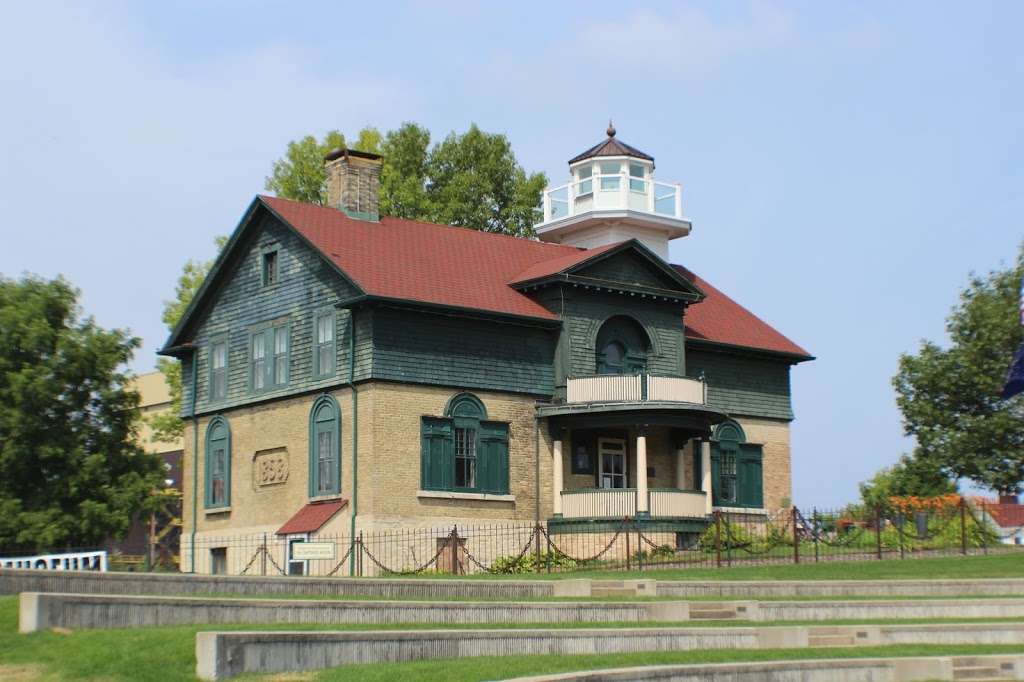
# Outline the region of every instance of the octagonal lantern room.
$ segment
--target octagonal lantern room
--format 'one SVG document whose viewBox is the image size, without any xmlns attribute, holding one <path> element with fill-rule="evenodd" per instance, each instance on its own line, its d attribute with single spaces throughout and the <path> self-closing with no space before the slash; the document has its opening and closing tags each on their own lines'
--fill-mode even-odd
<svg viewBox="0 0 1024 682">
<path fill-rule="evenodd" d="M 570 179 L 566 184 L 545 189 L 543 193 L 543 222 L 535 226 L 539 240 L 590 248 L 635 238 L 664 259 L 668 260 L 668 241 L 688 235 L 693 225 L 682 214 L 682 189 L 679 183 L 666 183 L 655 180 L 653 157 L 617 139 L 615 128 L 609 123 L 607 138 L 569 161 Z"/>
</svg>

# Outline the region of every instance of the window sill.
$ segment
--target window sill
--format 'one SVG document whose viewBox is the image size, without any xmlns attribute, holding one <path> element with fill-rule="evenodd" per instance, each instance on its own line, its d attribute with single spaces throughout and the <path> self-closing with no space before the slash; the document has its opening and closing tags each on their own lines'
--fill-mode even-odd
<svg viewBox="0 0 1024 682">
<path fill-rule="evenodd" d="M 510 494 L 500 495 L 501 494 L 478 493 L 455 492 L 426 490 L 419 490 L 416 498 L 439 499 L 472 500 L 503 502 L 515 502 L 515 496 Z"/>
<path fill-rule="evenodd" d="M 311 496 L 308 502 L 313 503 L 341 500 L 343 499 L 341 493 L 333 493 L 329 494 L 315 496 Z"/>
<path fill-rule="evenodd" d="M 231 513 L 231 507 L 229 506 L 222 507 L 208 508 L 204 510 L 204 514 L 207 516 L 213 515 Z"/>
<path fill-rule="evenodd" d="M 769 512 L 764 508 L 750 508 L 740 507 L 718 506 L 714 506 L 713 510 L 734 514 L 745 514 L 767 516 Z"/>
</svg>

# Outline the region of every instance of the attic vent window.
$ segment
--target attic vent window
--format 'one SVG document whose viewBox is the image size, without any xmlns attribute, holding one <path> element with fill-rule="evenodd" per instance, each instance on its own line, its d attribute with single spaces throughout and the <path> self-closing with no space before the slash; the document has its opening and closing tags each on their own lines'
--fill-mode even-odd
<svg viewBox="0 0 1024 682">
<path fill-rule="evenodd" d="M 262 282 L 263 286 L 271 286 L 277 283 L 279 277 L 278 266 L 278 254 L 276 249 L 264 252 L 262 258 Z"/>
</svg>

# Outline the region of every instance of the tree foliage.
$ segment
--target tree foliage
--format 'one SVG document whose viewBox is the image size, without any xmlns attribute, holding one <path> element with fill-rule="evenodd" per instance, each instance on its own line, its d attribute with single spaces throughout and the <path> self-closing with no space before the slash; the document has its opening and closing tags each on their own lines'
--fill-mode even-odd
<svg viewBox="0 0 1024 682">
<path fill-rule="evenodd" d="M 1007 401 L 1000 400 L 1001 389 L 1014 353 L 1024 337 L 1019 317 L 1019 292 L 1024 269 L 1024 250 L 1023 246 L 1014 266 L 982 276 L 972 275 L 945 325 L 951 341 L 947 349 L 929 341 L 922 342 L 919 353 L 900 356 L 898 372 L 893 380 L 906 434 L 916 437 L 915 458 L 938 466 L 955 478 L 966 478 L 1002 494 L 1014 494 L 1020 491 L 1024 475 L 1024 397 L 1019 396 Z"/>
<path fill-rule="evenodd" d="M 129 378 L 124 369 L 140 342 L 123 330 L 103 330 L 91 318 L 81 319 L 77 303 L 78 292 L 63 279 L 48 281 L 29 276 L 17 281 L 0 277 L 0 548 L 36 551 L 93 545 L 126 532 L 134 514 L 147 508 L 162 480 L 162 464 L 156 456 L 147 454 L 136 444 L 139 395 L 127 387 Z"/>
<path fill-rule="evenodd" d="M 182 379 L 179 362 L 176 358 L 160 357 L 157 362 L 157 369 L 163 373 L 171 399 L 171 409 L 161 413 L 156 413 L 149 417 L 149 423 L 156 441 L 174 441 L 182 436 L 184 425 L 180 417 L 182 402 Z M 174 299 L 165 301 L 162 320 L 170 332 L 175 329 L 213 265 L 214 259 L 206 261 L 189 260 L 185 265 L 176 285 Z M 214 239 L 219 253 L 227 242 L 227 237 L 221 236 Z"/>
<path fill-rule="evenodd" d="M 918 497 L 929 498 L 946 495 L 957 492 L 957 485 L 941 468 L 929 460 L 903 455 L 895 465 L 881 469 L 870 479 L 861 483 L 859 487 L 862 501 L 868 509 L 887 508 L 894 497 Z"/>
<path fill-rule="evenodd" d="M 382 154 L 384 158 L 381 176 L 380 202 L 382 214 L 522 236 L 533 235 L 533 225 L 540 221 L 539 197 L 548 179 L 541 173 L 527 174 L 517 161 L 507 136 L 483 132 L 474 123 L 463 135 L 453 132 L 431 147 L 430 131 L 414 123 L 407 123 L 383 135 L 376 129 L 368 126 L 361 131 L 353 148 Z M 267 179 L 266 188 L 285 198 L 321 204 L 327 200 L 322 158 L 330 150 L 344 145 L 344 136 L 333 130 L 319 144 L 312 136 L 290 143 L 284 158 L 274 162 L 272 176 Z"/>
</svg>

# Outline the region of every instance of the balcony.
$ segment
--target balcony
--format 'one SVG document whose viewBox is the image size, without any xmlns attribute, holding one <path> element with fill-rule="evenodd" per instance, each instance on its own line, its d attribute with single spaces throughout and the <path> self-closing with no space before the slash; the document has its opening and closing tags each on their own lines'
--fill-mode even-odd
<svg viewBox="0 0 1024 682">
<path fill-rule="evenodd" d="M 639 492 L 636 488 L 624 488 L 620 489 L 578 489 L 561 491 L 561 503 L 562 517 L 569 519 L 615 519 L 632 518 L 637 515 L 637 504 Z M 686 518 L 704 518 L 707 512 L 705 492 L 668 488 L 654 488 L 646 491 L 647 499 L 647 511 L 651 517 Z"/>
<path fill-rule="evenodd" d="M 679 183 L 672 184 L 646 179 L 631 177 L 625 173 L 611 174 L 596 174 L 583 180 L 573 181 L 557 187 L 546 189 L 543 193 L 544 224 L 561 220 L 592 211 L 609 210 L 627 210 L 684 221 L 682 209 L 682 187 Z"/>
<path fill-rule="evenodd" d="M 570 404 L 585 403 L 650 402 L 673 402 L 706 405 L 707 387 L 703 380 L 684 377 L 657 376 L 648 374 L 636 375 L 599 375 L 567 379 L 566 402 Z"/>
</svg>

